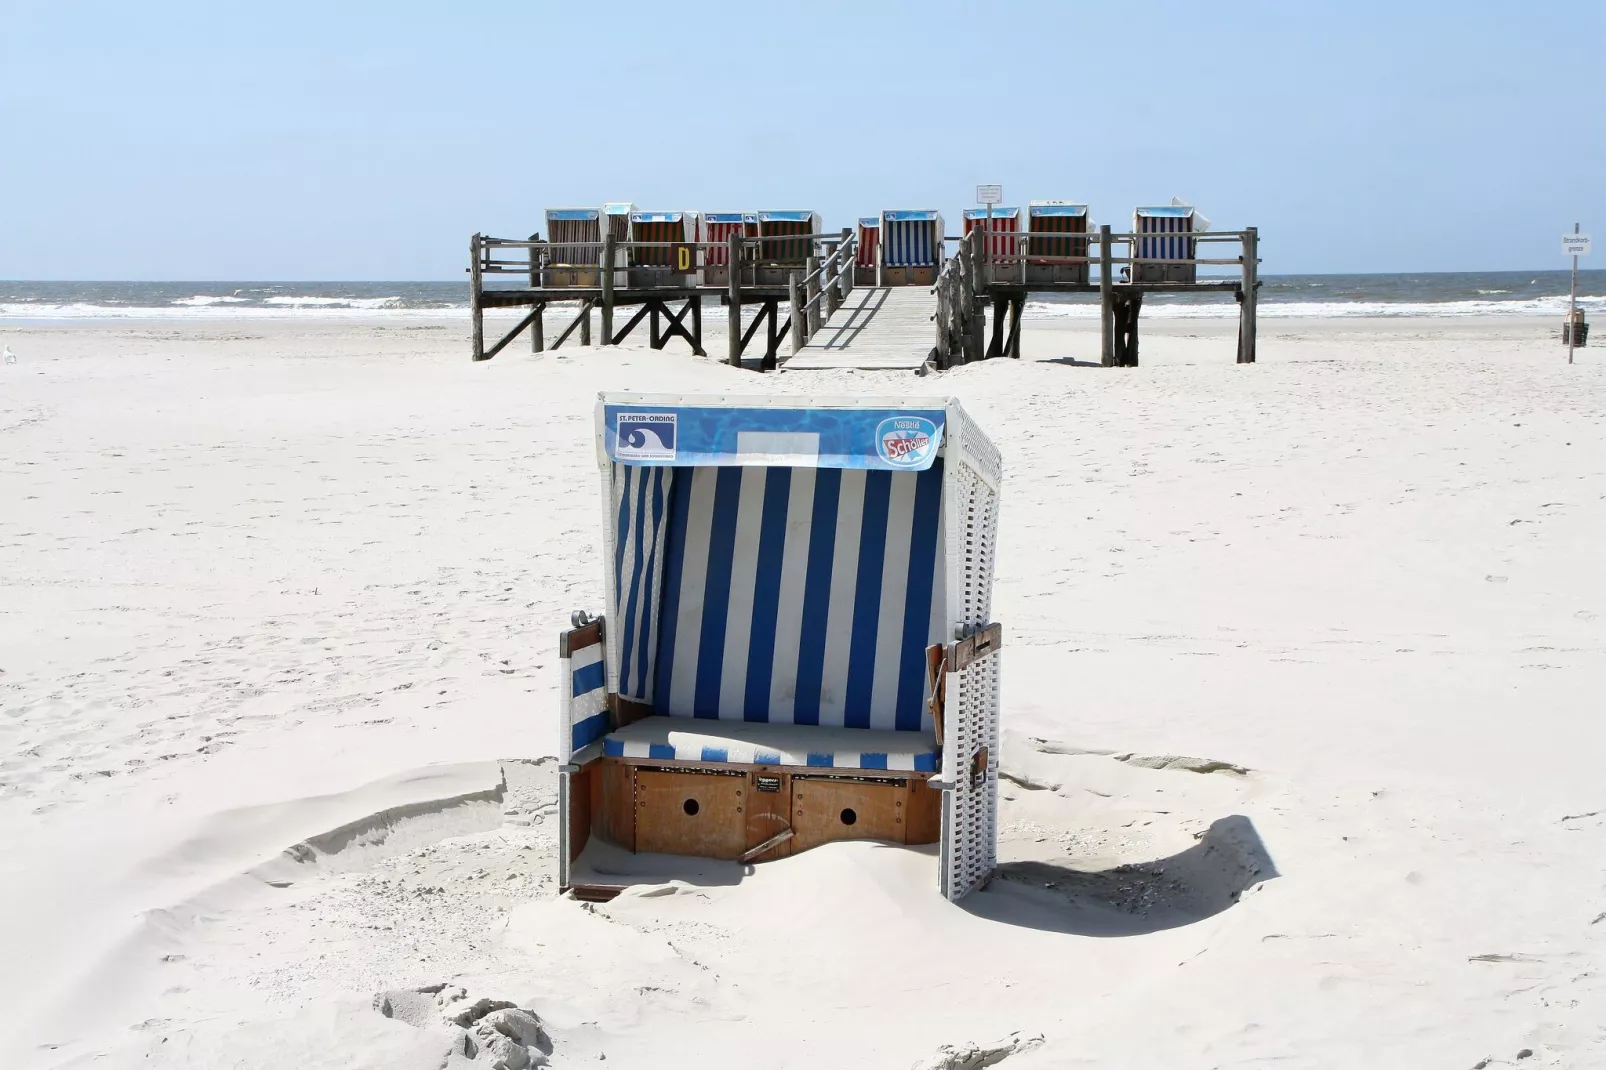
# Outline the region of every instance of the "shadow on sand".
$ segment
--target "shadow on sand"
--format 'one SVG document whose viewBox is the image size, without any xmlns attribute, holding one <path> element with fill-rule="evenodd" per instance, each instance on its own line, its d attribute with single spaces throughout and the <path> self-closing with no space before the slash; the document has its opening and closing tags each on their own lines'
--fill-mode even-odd
<svg viewBox="0 0 1606 1070">
<path fill-rule="evenodd" d="M 1091 871 L 1050 862 L 1022 861 L 1001 863 L 987 888 L 966 898 L 960 905 L 973 915 L 1002 923 L 1062 933 L 1100 937 L 1139 935 L 1191 924 L 1224 911 L 1237 903 L 1243 892 L 1279 875 L 1250 819 L 1235 815 L 1215 820 L 1194 846 L 1167 858 Z"/>
<path fill-rule="evenodd" d="M 1101 368 L 1105 366 L 1099 362 L 1082 360 L 1071 357 L 1054 357 L 1050 358 L 1041 358 L 1036 362 L 1047 363 L 1053 363 L 1072 367 L 1091 368 Z"/>
</svg>

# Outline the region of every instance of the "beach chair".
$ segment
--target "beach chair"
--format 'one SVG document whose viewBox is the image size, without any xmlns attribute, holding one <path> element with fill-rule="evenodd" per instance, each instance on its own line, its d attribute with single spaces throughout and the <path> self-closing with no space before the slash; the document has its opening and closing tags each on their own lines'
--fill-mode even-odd
<svg viewBox="0 0 1606 1070">
<path fill-rule="evenodd" d="M 998 452 L 954 399 L 806 399 L 603 394 L 596 410 L 608 613 L 599 620 L 578 613 L 560 639 L 560 883 L 592 837 L 632 850 L 762 863 L 845 838 L 938 845 L 940 890 L 957 900 L 987 880 L 996 862 L 1000 626 L 989 618 L 1001 465 Z"/>
<path fill-rule="evenodd" d="M 1134 213 L 1133 233 L 1138 235 L 1134 255 L 1140 262 L 1132 264 L 1131 281 L 1141 283 L 1172 282 L 1194 283 L 1197 278 L 1197 266 L 1192 263 L 1171 263 L 1166 261 L 1192 261 L 1195 257 L 1196 244 L 1190 236 L 1195 230 L 1196 211 L 1192 206 L 1173 203 L 1167 206 L 1137 207 Z"/>
<path fill-rule="evenodd" d="M 928 285 L 934 284 L 944 258 L 943 218 L 936 210 L 888 210 L 881 213 L 880 253 L 882 269 L 881 286 Z"/>
<path fill-rule="evenodd" d="M 762 286 L 785 286 L 791 273 L 803 273 L 806 260 L 816 250 L 813 235 L 820 233 L 821 218 L 817 212 L 798 210 L 756 212 L 759 239 L 794 239 L 761 241 L 756 250 L 755 283 Z"/>
<path fill-rule="evenodd" d="M 631 248 L 629 260 L 629 277 L 631 288 L 669 287 L 678 289 L 695 285 L 698 267 L 697 246 L 699 227 L 697 212 L 654 212 L 632 211 L 629 216 L 629 233 L 631 242 L 671 242 L 680 243 L 673 247 Z"/>
<path fill-rule="evenodd" d="M 1017 207 L 994 206 L 989 217 L 987 209 L 966 209 L 963 214 L 963 233 L 967 236 L 977 229 L 989 230 L 985 243 L 986 251 L 984 282 L 1012 283 L 1022 281 L 1022 268 L 1019 259 L 1021 210 Z"/>
<path fill-rule="evenodd" d="M 598 208 L 560 208 L 546 210 L 547 235 L 546 264 L 541 273 L 541 286 L 553 288 L 583 287 L 591 289 L 600 285 L 601 249 L 594 244 L 603 241 L 600 223 L 601 213 Z"/>
<path fill-rule="evenodd" d="M 1035 236 L 1027 238 L 1026 283 L 1065 283 L 1086 286 L 1090 281 L 1089 263 L 1066 263 L 1055 258 L 1088 257 L 1089 244 L 1086 236 L 1090 224 L 1087 206 L 1063 201 L 1032 201 L 1027 208 L 1028 233 Z"/>
<path fill-rule="evenodd" d="M 702 214 L 700 241 L 706 244 L 702 251 L 703 261 L 703 284 L 707 286 L 727 286 L 730 279 L 728 242 L 733 234 L 740 234 L 746 237 L 756 237 L 758 233 L 757 213 L 735 212 L 708 212 Z"/>
<path fill-rule="evenodd" d="M 857 227 L 858 241 L 856 245 L 853 282 L 855 286 L 865 286 L 872 287 L 880 285 L 878 277 L 880 225 L 880 216 L 859 217 Z"/>
</svg>

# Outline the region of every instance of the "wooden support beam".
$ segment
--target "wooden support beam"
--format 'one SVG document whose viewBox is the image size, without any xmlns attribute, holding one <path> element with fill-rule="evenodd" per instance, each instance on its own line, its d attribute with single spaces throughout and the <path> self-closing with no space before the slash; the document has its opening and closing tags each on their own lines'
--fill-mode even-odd
<svg viewBox="0 0 1606 1070">
<path fill-rule="evenodd" d="M 841 255 L 846 246 L 842 244 L 832 242 L 827 246 L 828 256 L 825 283 L 825 318 L 829 319 L 840 307 L 839 279 Z"/>
<path fill-rule="evenodd" d="M 1237 358 L 1237 363 L 1256 363 L 1258 279 L 1258 228 L 1251 227 L 1244 230 L 1243 245 L 1243 289 L 1241 294 L 1239 351 Z"/>
<path fill-rule="evenodd" d="M 808 336 L 801 295 L 801 274 L 793 270 L 788 277 L 790 316 L 789 326 L 792 330 L 792 340 L 791 347 L 793 355 L 797 353 L 806 345 Z"/>
<path fill-rule="evenodd" d="M 589 345 L 590 306 L 593 298 L 586 298 L 581 300 L 581 306 L 575 318 L 563 331 L 551 346 L 552 351 L 558 349 L 578 327 L 582 328 L 582 345 Z"/>
<path fill-rule="evenodd" d="M 740 366 L 740 353 L 744 352 L 747 346 L 763 322 L 765 314 L 774 307 L 773 299 L 763 299 L 760 305 L 760 310 L 739 340 L 738 358 L 735 366 Z"/>
<path fill-rule="evenodd" d="M 991 338 L 988 344 L 985 356 L 991 358 L 1002 355 L 1004 351 L 1004 333 L 1009 298 L 1005 296 L 995 294 L 992 299 L 992 323 Z"/>
<path fill-rule="evenodd" d="M 1100 254 L 1100 279 L 1099 288 L 1101 305 L 1100 364 L 1106 367 L 1116 366 L 1113 331 L 1113 292 L 1111 238 L 1111 226 L 1106 224 L 1100 226 L 1099 234 Z"/>
<path fill-rule="evenodd" d="M 728 328 L 728 364 L 740 368 L 744 343 L 741 330 L 741 288 L 740 281 L 743 241 L 739 228 L 729 236 L 728 249 L 729 273 L 728 308 L 727 312 Z"/>
<path fill-rule="evenodd" d="M 618 345 L 633 330 L 647 314 L 655 308 L 656 302 L 649 300 L 641 305 L 620 331 L 610 339 L 605 338 L 605 345 Z"/>
<path fill-rule="evenodd" d="M 778 300 L 766 301 L 765 316 L 768 325 L 767 330 L 766 350 L 761 365 L 761 370 L 775 370 L 778 365 L 778 348 L 780 336 L 778 328 Z"/>
<path fill-rule="evenodd" d="M 814 256 L 806 256 L 804 265 L 805 279 L 805 299 L 807 310 L 807 324 L 811 334 L 818 333 L 821 324 L 819 301 L 820 293 L 819 258 Z"/>
<path fill-rule="evenodd" d="M 472 324 L 471 341 L 472 360 L 477 362 L 485 359 L 484 346 L 484 314 L 481 302 L 481 292 L 483 279 L 481 261 L 481 248 L 482 236 L 478 233 L 471 235 L 471 262 L 470 267 L 471 283 L 471 320 Z"/>
<path fill-rule="evenodd" d="M 491 359 L 499 353 L 521 333 L 533 324 L 541 314 L 543 304 L 537 304 L 533 310 L 525 317 L 505 336 L 493 346 L 490 350 L 486 351 L 480 359 L 487 360 Z"/>
<path fill-rule="evenodd" d="M 1008 356 L 1019 359 L 1021 355 L 1021 347 L 1022 319 L 1026 295 L 1022 293 L 1012 297 L 1010 304 L 1011 322 L 1008 345 L 1006 351 Z"/>
<path fill-rule="evenodd" d="M 663 340 L 660 328 L 660 316 L 661 302 L 654 301 L 649 304 L 649 318 L 650 348 L 658 350 L 663 349 Z"/>
<path fill-rule="evenodd" d="M 693 329 L 690 339 L 693 347 L 694 354 L 698 356 L 708 356 L 702 344 L 702 305 L 700 296 L 693 296 L 687 300 L 692 313 Z"/>
<path fill-rule="evenodd" d="M 610 232 L 604 236 L 603 247 L 601 286 L 601 329 L 603 345 L 614 345 L 612 327 L 613 319 L 615 276 L 614 267 L 616 243 L 615 237 Z M 608 221 L 604 219 L 604 227 L 608 226 Z"/>
</svg>

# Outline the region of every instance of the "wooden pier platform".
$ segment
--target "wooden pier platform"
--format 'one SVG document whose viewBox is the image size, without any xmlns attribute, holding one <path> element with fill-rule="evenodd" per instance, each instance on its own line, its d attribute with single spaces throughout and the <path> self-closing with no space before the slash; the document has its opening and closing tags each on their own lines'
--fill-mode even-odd
<svg viewBox="0 0 1606 1070">
<path fill-rule="evenodd" d="M 933 313 L 937 304 L 929 287 L 864 287 L 854 290 L 803 347 L 780 365 L 786 371 L 839 369 L 892 370 L 916 370 L 933 355 Z"/>
</svg>

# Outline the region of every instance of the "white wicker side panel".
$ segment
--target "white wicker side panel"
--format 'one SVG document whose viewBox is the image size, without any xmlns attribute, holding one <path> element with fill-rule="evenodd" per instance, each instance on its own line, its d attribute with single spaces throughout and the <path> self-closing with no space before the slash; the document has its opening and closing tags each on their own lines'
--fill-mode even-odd
<svg viewBox="0 0 1606 1070">
<path fill-rule="evenodd" d="M 945 793 L 941 879 L 945 897 L 956 901 L 986 882 L 996 865 L 997 813 L 997 776 L 999 745 L 1000 672 L 999 653 L 984 656 L 962 671 L 948 674 L 944 778 L 953 786 Z M 955 638 L 968 637 L 991 623 L 990 610 L 996 543 L 998 497 L 995 480 L 987 481 L 966 457 L 958 467 L 955 499 L 959 510 L 950 532 L 957 528 L 959 588 L 952 596 L 957 617 Z M 977 758 L 985 750 L 986 763 L 977 770 Z"/>
</svg>

